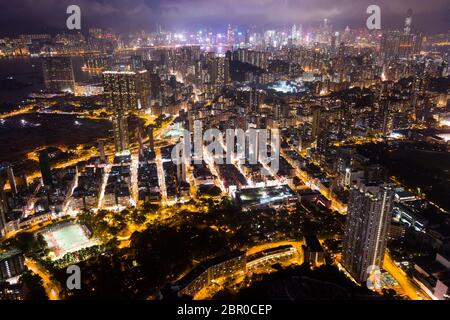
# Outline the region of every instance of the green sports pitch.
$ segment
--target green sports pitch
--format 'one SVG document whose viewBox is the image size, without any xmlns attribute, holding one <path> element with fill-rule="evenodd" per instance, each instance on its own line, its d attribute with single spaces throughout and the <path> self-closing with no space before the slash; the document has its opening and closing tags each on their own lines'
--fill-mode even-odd
<svg viewBox="0 0 450 320">
<path fill-rule="evenodd" d="M 80 250 L 91 246 L 95 244 L 95 241 L 91 240 L 88 236 L 86 231 L 81 225 L 77 224 L 69 224 L 55 227 L 43 233 L 44 238 L 47 243 L 52 255 L 52 258 L 55 260 L 62 258 L 65 254 L 75 252 Z"/>
</svg>

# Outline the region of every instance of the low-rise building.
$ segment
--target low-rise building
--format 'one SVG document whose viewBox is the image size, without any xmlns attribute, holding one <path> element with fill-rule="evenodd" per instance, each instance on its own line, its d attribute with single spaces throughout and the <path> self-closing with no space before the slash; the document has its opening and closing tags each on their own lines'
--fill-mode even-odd
<svg viewBox="0 0 450 320">
<path fill-rule="evenodd" d="M 429 260 L 417 262 L 414 266 L 413 279 L 419 286 L 423 290 L 434 300 L 450 300 L 450 258 L 438 253 L 436 256 L 435 261 L 430 262 Z"/>
</svg>

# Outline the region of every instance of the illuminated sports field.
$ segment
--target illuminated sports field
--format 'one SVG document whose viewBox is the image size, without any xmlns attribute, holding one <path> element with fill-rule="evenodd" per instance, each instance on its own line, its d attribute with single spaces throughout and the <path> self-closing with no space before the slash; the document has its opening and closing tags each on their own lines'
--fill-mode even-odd
<svg viewBox="0 0 450 320">
<path fill-rule="evenodd" d="M 78 251 L 84 248 L 90 247 L 95 244 L 95 241 L 91 240 L 86 233 L 84 229 L 80 225 L 76 224 L 68 224 L 70 225 L 61 226 L 43 233 L 44 238 L 47 243 L 49 248 L 53 255 L 52 259 L 56 260 L 62 258 L 65 254 Z"/>
</svg>

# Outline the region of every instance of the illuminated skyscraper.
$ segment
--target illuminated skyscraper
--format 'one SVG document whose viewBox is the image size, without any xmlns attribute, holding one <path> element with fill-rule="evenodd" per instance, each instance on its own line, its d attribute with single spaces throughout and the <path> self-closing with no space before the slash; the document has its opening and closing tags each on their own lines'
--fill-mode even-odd
<svg viewBox="0 0 450 320">
<path fill-rule="evenodd" d="M 116 96 L 112 98 L 118 98 L 118 96 L 122 96 L 123 101 L 114 100 L 117 102 L 122 102 L 128 105 L 127 109 L 135 111 L 146 109 L 150 106 L 150 81 L 148 71 L 144 69 L 137 70 L 129 65 L 120 65 L 103 72 L 103 77 L 104 91 L 107 96 L 114 95 Z"/>
<path fill-rule="evenodd" d="M 104 91 L 107 108 L 113 112 L 113 125 L 116 153 L 121 153 L 129 151 L 129 136 L 127 120 L 130 111 L 138 111 L 149 107 L 149 99 L 150 91 L 147 71 L 143 70 L 135 71 L 128 67 L 124 66 L 119 66 L 110 70 L 103 72 L 103 81 Z"/>
<path fill-rule="evenodd" d="M 321 118 L 321 107 L 319 106 L 314 106 L 310 109 L 312 109 L 312 134 L 311 132 L 312 141 L 316 141 L 317 138 L 320 132 Z"/>
<path fill-rule="evenodd" d="M 44 81 L 46 89 L 55 92 L 74 92 L 75 86 L 74 74 L 73 69 L 72 61 L 70 57 L 47 57 L 42 60 L 43 69 L 43 73 Z"/>
<path fill-rule="evenodd" d="M 230 80 L 230 61 L 225 57 L 221 57 L 211 56 L 208 61 L 208 70 L 210 82 L 211 84 L 222 85 L 227 84 Z"/>
<path fill-rule="evenodd" d="M 291 29 L 291 38 L 293 41 L 294 43 L 297 39 L 297 28 L 295 24 L 294 24 Z"/>
<path fill-rule="evenodd" d="M 226 38 L 227 36 L 227 44 L 229 45 L 233 45 L 234 43 L 234 32 L 231 26 L 232 25 L 228 25 L 227 33 Z"/>
<path fill-rule="evenodd" d="M 231 82 L 231 60 L 229 56 L 227 55 L 226 55 L 223 62 L 224 63 L 224 67 L 223 69 L 224 73 L 223 77 L 225 86 Z"/>
<path fill-rule="evenodd" d="M 398 50 L 400 58 L 401 57 L 408 57 L 412 54 L 414 53 L 416 37 L 412 34 L 405 34 L 400 37 L 399 52 Z"/>
<path fill-rule="evenodd" d="M 350 193 L 343 248 L 343 264 L 350 274 L 359 282 L 363 282 L 367 280 L 369 267 L 382 267 L 387 238 L 388 228 L 391 217 L 393 198 L 393 190 L 388 184 L 382 183 L 370 183 L 360 180 L 356 185 L 352 186 Z"/>
</svg>

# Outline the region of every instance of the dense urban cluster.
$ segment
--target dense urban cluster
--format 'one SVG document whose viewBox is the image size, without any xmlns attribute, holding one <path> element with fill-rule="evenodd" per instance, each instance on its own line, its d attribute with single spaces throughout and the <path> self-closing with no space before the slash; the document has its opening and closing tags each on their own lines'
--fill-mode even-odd
<svg viewBox="0 0 450 320">
<path fill-rule="evenodd" d="M 30 65 L 30 71 L 0 79 L 0 90 L 30 90 L 14 102 L 4 100 L 0 121 L 1 162 L 0 171 L 0 299 L 81 299 L 96 298 L 207 299 L 229 297 L 247 297 L 277 290 L 297 299 L 313 298 L 416 299 L 446 300 L 450 298 L 450 167 L 450 69 L 449 64 L 450 32 L 427 36 L 414 28 L 412 10 L 407 11 L 402 30 L 333 29 L 332 21 L 325 19 L 316 28 L 296 26 L 266 30 L 229 26 L 220 34 L 209 29 L 187 32 L 158 31 L 121 34 L 106 29 L 89 29 L 89 33 L 32 34 L 0 39 L 0 58 Z M 66 266 L 77 263 L 83 270 L 82 289 L 75 292 L 65 288 Z M 200 132 L 202 142 L 186 151 L 191 161 L 173 161 L 174 149 Z M 251 141 L 251 129 L 268 133 L 265 141 Z M 209 129 L 218 129 L 224 139 L 209 139 L 202 134 Z M 263 160 L 263 153 L 278 161 L 276 169 Z M 297 291 L 302 286 L 310 291 Z M 298 280 L 302 274 L 310 278 Z"/>
</svg>

